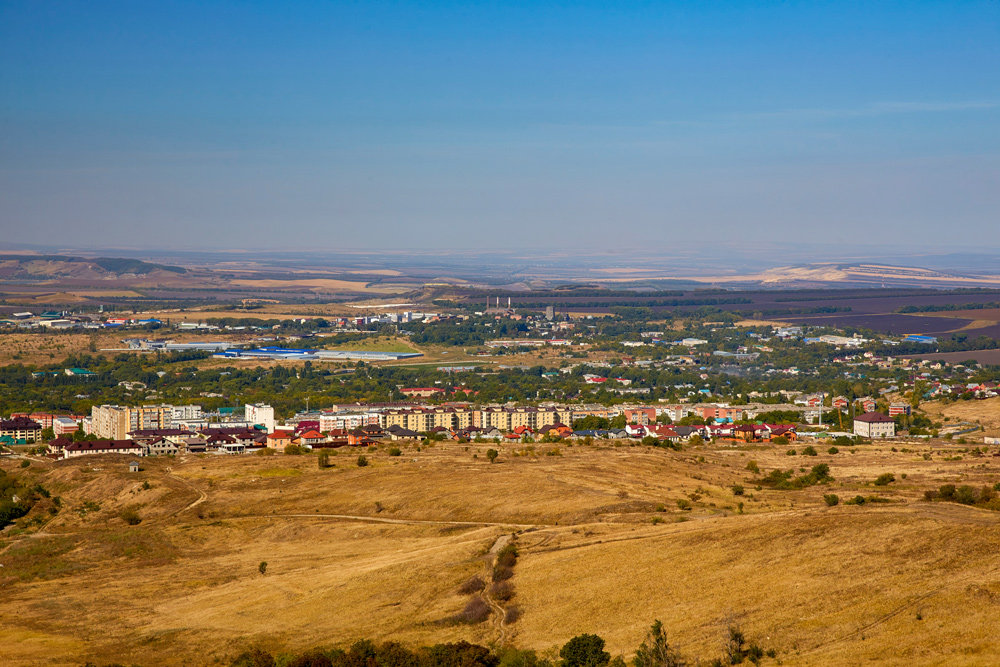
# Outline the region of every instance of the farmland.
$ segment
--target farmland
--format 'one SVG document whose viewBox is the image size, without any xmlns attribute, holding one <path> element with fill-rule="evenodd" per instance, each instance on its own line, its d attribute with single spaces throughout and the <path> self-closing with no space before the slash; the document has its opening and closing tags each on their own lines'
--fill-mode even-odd
<svg viewBox="0 0 1000 667">
<path fill-rule="evenodd" d="M 991 485 L 1000 479 L 998 459 L 975 455 L 968 445 L 924 442 L 858 446 L 812 457 L 786 455 L 787 446 L 699 446 L 681 452 L 621 444 L 504 447 L 496 464 L 487 463 L 482 445 L 402 443 L 403 456 L 394 457 L 383 447 L 366 453 L 371 465 L 359 469 L 355 452 L 339 451 L 332 469 L 318 470 L 315 456 L 145 458 L 140 474 L 126 473 L 126 460 L 113 457 L 1 466 L 42 484 L 61 498 L 62 511 L 32 515 L 0 536 L 0 659 L 15 664 L 78 664 L 84 660 L 146 664 L 223 664 L 251 644 L 277 651 L 347 644 L 360 637 L 399 640 L 411 646 L 462 639 L 484 644 L 500 641 L 546 653 L 578 633 L 595 632 L 607 639 L 609 651 L 628 657 L 654 618 L 662 618 L 672 642 L 690 656 L 715 657 L 725 623 L 734 621 L 777 652 L 782 664 L 994 662 L 1000 658 L 1000 640 L 989 630 L 1000 590 L 1000 575 L 991 557 L 1000 541 L 1000 514 L 949 503 L 923 501 L 923 491 L 945 483 Z M 485 571 L 489 547 L 504 534 L 515 534 L 521 555 L 512 578 L 520 621 L 464 624 L 449 621 L 468 601 L 457 589 L 471 576 Z M 829 464 L 834 480 L 788 492 L 757 487 L 750 460 L 763 471 Z M 126 507 L 138 507 L 141 524 L 129 526 L 120 517 Z M 843 504 L 855 494 L 885 500 L 858 506 Z M 886 471 L 896 474 L 891 486 L 873 486 L 872 480 Z M 823 495 L 839 494 L 842 504 L 828 508 Z"/>
</svg>

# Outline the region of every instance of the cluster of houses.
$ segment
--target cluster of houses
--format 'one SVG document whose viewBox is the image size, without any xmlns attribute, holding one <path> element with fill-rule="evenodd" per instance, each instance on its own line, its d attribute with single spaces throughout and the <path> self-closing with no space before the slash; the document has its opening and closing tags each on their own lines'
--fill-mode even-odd
<svg viewBox="0 0 1000 667">
<path fill-rule="evenodd" d="M 683 426 L 630 423 L 623 428 L 577 430 L 558 422 L 535 428 L 523 425 L 504 431 L 492 426 L 455 428 L 435 427 L 423 432 L 413 431 L 398 425 L 385 427 L 372 423 L 350 429 L 336 429 L 322 432 L 318 421 L 304 420 L 292 427 L 277 427 L 270 432 L 260 427 L 221 427 L 190 430 L 177 428 L 143 429 L 130 432 L 127 439 L 74 440 L 64 436 L 57 437 L 48 444 L 50 456 L 63 459 L 100 454 L 123 454 L 133 456 L 165 456 L 185 454 L 240 454 L 251 453 L 267 448 L 280 451 L 291 445 L 309 449 L 334 448 L 345 446 L 368 446 L 387 441 L 412 440 L 428 437 L 463 442 L 473 441 L 513 443 L 531 442 L 539 438 L 574 439 L 642 439 L 651 437 L 663 442 L 675 443 L 687 440 L 696 435 L 706 439 L 716 438 L 755 442 L 765 442 L 781 436 L 793 441 L 797 437 L 795 425 L 763 424 L 718 424 Z"/>
</svg>

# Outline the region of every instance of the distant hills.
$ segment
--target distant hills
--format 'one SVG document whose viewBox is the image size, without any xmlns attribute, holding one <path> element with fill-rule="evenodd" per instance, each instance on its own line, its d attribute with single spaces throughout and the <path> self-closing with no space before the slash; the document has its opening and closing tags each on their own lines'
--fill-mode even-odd
<svg viewBox="0 0 1000 667">
<path fill-rule="evenodd" d="M 179 275 L 187 273 L 187 269 L 182 267 L 151 263 L 137 259 L 105 257 L 90 258 L 78 256 L 57 255 L 0 254 L 0 280 L 39 280 L 61 278 L 87 280 L 134 276 L 148 276 L 157 272 L 165 272 Z"/>
</svg>

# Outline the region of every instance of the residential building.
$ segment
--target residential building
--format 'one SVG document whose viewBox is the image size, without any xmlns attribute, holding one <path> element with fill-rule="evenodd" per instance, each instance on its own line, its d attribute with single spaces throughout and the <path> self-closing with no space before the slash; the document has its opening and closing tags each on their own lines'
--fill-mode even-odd
<svg viewBox="0 0 1000 667">
<path fill-rule="evenodd" d="M 339 430 L 343 431 L 352 430 L 367 425 L 380 425 L 380 415 L 373 412 L 364 412 L 362 413 L 322 413 L 319 418 L 319 431 L 326 433 Z"/>
<path fill-rule="evenodd" d="M 99 440 L 74 442 L 63 447 L 62 452 L 64 459 L 88 455 L 109 454 L 123 454 L 141 457 L 144 453 L 144 447 L 132 440 L 122 439 L 101 439 Z"/>
<path fill-rule="evenodd" d="M 854 418 L 854 433 L 858 436 L 868 438 L 890 438 L 895 436 L 895 421 L 890 417 L 884 414 L 876 412 L 867 412 Z"/>
<path fill-rule="evenodd" d="M 171 428 L 173 424 L 173 405 L 153 405 L 132 407 L 112 405 L 93 406 L 91 414 L 91 430 L 97 437 L 115 440 L 124 440 L 131 431 Z"/>
<path fill-rule="evenodd" d="M 25 443 L 33 443 L 41 439 L 42 426 L 37 422 L 25 417 L 16 417 L 9 420 L 0 420 L 0 436 L 7 436 L 20 444 Z"/>
<path fill-rule="evenodd" d="M 275 430 L 275 419 L 274 410 L 272 406 L 264 404 L 256 404 L 252 405 L 248 404 L 245 407 L 245 419 L 252 425 L 261 425 L 269 434 Z"/>
</svg>

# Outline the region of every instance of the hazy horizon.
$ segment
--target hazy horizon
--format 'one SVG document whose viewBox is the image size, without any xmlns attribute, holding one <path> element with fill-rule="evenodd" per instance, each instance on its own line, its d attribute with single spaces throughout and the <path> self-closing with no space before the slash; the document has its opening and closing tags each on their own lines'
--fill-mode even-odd
<svg viewBox="0 0 1000 667">
<path fill-rule="evenodd" d="M 1000 4 L 990 2 L 841 4 L 820 7 L 782 3 L 671 3 L 613 6 L 600 2 L 464 5 L 458 3 L 202 4 L 67 3 L 51 4 L 0 2 L 0 192 L 0 216 L 5 243 L 91 248 L 362 251 L 381 248 L 432 251 L 545 250 L 699 252 L 709 245 L 744 253 L 828 248 L 832 257 L 896 248 L 906 252 L 996 251 L 1000 190 Z"/>
</svg>

